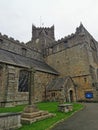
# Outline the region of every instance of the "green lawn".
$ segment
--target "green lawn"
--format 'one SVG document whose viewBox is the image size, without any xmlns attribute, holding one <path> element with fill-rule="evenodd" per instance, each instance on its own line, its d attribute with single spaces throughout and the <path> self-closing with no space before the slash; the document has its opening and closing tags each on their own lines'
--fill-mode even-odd
<svg viewBox="0 0 98 130">
<path fill-rule="evenodd" d="M 46 110 L 50 112 L 51 113 L 55 113 L 56 115 L 57 116 L 53 117 L 40 121 L 34 123 L 30 125 L 24 125 L 19 129 L 17 130 L 44 130 L 48 129 L 54 124 L 59 121 L 63 119 L 65 119 L 69 117 L 76 111 L 81 110 L 79 109 L 83 108 L 83 105 L 82 104 L 74 103 L 73 104 L 73 108 L 74 108 L 72 112 L 64 113 L 58 111 L 58 103 L 56 102 L 44 102 L 42 103 L 38 103 L 37 105 L 40 110 Z M 0 108 L 0 112 L 19 112 L 23 110 L 25 106 L 16 106 L 18 107 L 13 108 L 15 107 L 9 108 Z"/>
<path fill-rule="evenodd" d="M 20 112 L 23 111 L 23 110 L 26 105 L 19 105 L 21 106 L 12 107 L 0 108 L 0 113 L 1 113 L 14 112 L 12 113 L 16 112 Z"/>
<path fill-rule="evenodd" d="M 47 102 L 43 103 L 38 103 L 37 105 L 40 110 L 47 110 L 51 113 L 55 113 L 57 115 L 54 117 L 50 118 L 37 122 L 30 125 L 23 125 L 23 127 L 18 130 L 41 130 L 50 129 L 48 128 L 57 122 L 63 119 L 65 119 L 69 117 L 76 111 L 82 108 L 83 106 L 84 105 L 74 103 L 73 105 L 73 109 L 74 108 L 72 112 L 67 113 L 63 113 L 58 111 L 58 106 L 57 108 L 58 104 L 57 102 Z"/>
</svg>

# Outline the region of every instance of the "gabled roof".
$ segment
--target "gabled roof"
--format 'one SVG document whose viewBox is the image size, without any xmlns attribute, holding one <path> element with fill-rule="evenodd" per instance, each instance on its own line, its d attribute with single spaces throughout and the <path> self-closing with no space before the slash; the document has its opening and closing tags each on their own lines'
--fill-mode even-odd
<svg viewBox="0 0 98 130">
<path fill-rule="evenodd" d="M 55 90 L 53 91 L 62 90 L 64 86 L 66 86 L 69 80 L 70 79 L 71 79 L 68 75 L 67 77 L 61 78 L 57 78 L 52 80 L 48 85 L 46 89 L 48 90 L 46 91 L 52 91 Z"/>
<path fill-rule="evenodd" d="M 47 64 L 43 61 L 44 62 L 40 61 L 30 58 L 28 58 L 18 54 L 11 52 L 6 50 L 0 49 L 0 62 L 3 63 L 9 64 L 12 65 L 21 67 L 30 68 L 32 67 L 36 70 L 45 72 L 58 75 L 59 73 L 54 69 Z"/>
</svg>

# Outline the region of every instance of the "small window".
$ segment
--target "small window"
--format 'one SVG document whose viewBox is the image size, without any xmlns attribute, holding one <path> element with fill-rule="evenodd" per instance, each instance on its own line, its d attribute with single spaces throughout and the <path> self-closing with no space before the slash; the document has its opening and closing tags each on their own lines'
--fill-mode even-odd
<svg viewBox="0 0 98 130">
<path fill-rule="evenodd" d="M 25 56 L 26 56 L 27 50 L 26 48 L 22 48 L 22 55 Z"/>
<path fill-rule="evenodd" d="M 98 85 L 96 88 L 96 91 L 98 91 Z"/>
<path fill-rule="evenodd" d="M 3 43 L 3 39 L 0 39 L 0 43 Z"/>
<path fill-rule="evenodd" d="M 54 97 L 55 97 L 55 93 L 51 93 L 51 96 Z"/>
<path fill-rule="evenodd" d="M 87 78 L 84 78 L 84 82 L 86 83 L 87 82 Z"/>
<path fill-rule="evenodd" d="M 66 44 L 69 42 L 66 40 L 63 42 Z"/>
<path fill-rule="evenodd" d="M 56 62 L 59 63 L 59 61 Z"/>
</svg>

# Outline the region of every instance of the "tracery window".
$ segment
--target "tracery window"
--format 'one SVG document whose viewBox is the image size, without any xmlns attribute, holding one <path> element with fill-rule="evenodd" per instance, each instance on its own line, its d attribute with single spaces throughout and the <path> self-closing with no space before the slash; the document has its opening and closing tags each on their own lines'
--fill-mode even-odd
<svg viewBox="0 0 98 130">
<path fill-rule="evenodd" d="M 29 88 L 29 72 L 25 70 L 21 70 L 19 76 L 19 80 L 18 91 L 21 92 L 28 92 Z"/>
</svg>

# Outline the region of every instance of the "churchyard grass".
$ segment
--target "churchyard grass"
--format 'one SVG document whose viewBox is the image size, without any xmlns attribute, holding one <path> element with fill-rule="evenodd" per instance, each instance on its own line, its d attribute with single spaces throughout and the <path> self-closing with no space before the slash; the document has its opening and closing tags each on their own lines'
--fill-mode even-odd
<svg viewBox="0 0 98 130">
<path fill-rule="evenodd" d="M 83 109 L 83 105 L 78 103 L 73 103 L 73 110 L 72 112 L 64 113 L 58 111 L 58 103 L 56 102 L 43 102 L 41 103 L 37 103 L 38 108 L 41 110 L 45 110 L 51 112 L 49 113 L 53 113 L 57 115 L 56 116 L 46 119 L 39 121 L 29 125 L 24 125 L 20 128 L 17 130 L 44 130 L 48 129 L 56 123 L 64 119 L 67 119 L 69 117 L 75 112 L 81 109 L 82 107 Z M 13 107 L 9 108 L 0 108 L 0 113 L 7 112 L 19 112 L 23 111 L 23 110 L 25 106 L 26 105 L 22 105 L 22 106 Z"/>
<path fill-rule="evenodd" d="M 1 113 L 14 112 L 12 113 L 17 112 L 22 112 L 24 108 L 26 105 L 18 105 L 20 106 L 10 107 L 0 108 L 0 113 Z"/>
<path fill-rule="evenodd" d="M 73 111 L 72 112 L 64 113 L 58 111 L 58 103 L 56 102 L 45 102 L 41 103 L 38 103 L 37 105 L 40 110 L 45 110 L 50 112 L 51 113 L 57 114 L 55 115 L 57 116 L 50 118 L 40 121 L 36 122 L 30 125 L 24 125 L 18 130 L 47 130 L 45 129 L 49 130 L 50 127 L 57 122 L 62 120 L 63 119 L 67 119 L 69 117 L 75 112 L 81 109 L 82 107 L 83 109 L 83 105 L 82 104 L 74 103 L 73 104 Z"/>
</svg>

